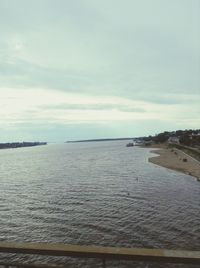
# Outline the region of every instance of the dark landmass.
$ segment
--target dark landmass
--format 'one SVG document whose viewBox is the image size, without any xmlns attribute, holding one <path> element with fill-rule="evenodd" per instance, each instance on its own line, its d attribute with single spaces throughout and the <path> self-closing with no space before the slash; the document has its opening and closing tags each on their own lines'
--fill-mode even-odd
<svg viewBox="0 0 200 268">
<path fill-rule="evenodd" d="M 95 139 L 81 140 L 68 141 L 65 143 L 71 143 L 86 142 L 97 142 L 106 141 L 110 141 L 125 140 L 131 140 L 134 138 L 110 138 L 108 139 Z"/>
<path fill-rule="evenodd" d="M 185 130 L 167 131 L 151 136 L 141 138 L 146 142 L 149 142 L 157 144 L 164 143 L 168 142 L 173 143 L 179 144 L 185 146 L 200 148 L 200 129 L 194 129 L 196 130 L 191 129 L 187 129 Z"/>
<path fill-rule="evenodd" d="M 0 143 L 0 149 L 18 148 L 25 147 L 38 146 L 42 145 L 46 145 L 48 143 L 46 142 L 16 142 L 12 143 Z"/>
</svg>

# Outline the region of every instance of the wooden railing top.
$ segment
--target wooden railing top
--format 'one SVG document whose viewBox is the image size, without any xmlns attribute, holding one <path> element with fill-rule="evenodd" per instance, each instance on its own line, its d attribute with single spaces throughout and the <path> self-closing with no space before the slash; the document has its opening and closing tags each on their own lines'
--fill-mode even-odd
<svg viewBox="0 0 200 268">
<path fill-rule="evenodd" d="M 2 242 L 0 245 L 0 252 L 13 253 L 34 254 L 56 256 L 65 256 L 78 257 L 89 258 L 112 259 L 131 260 L 144 261 L 148 261 L 170 263 L 185 263 L 200 264 L 200 251 L 171 250 L 156 249 L 136 248 L 126 248 L 110 247 L 88 246 L 70 245 L 58 244 L 36 243 L 8 243 Z"/>
</svg>

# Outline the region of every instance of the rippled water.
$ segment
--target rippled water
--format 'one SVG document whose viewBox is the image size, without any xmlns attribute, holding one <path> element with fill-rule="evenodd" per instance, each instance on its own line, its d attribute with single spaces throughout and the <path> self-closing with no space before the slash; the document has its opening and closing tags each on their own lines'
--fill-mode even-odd
<svg viewBox="0 0 200 268">
<path fill-rule="evenodd" d="M 199 250 L 200 246 L 200 184 L 195 178 L 157 166 L 148 162 L 148 158 L 151 154 L 149 149 L 135 147 L 131 148 L 124 147 L 126 142 L 96 142 L 90 143 L 65 144 L 4 150 L 0 150 L 0 241 L 37 242 L 46 242 L 67 243 L 85 245 L 96 245 L 128 247 L 140 247 Z M 129 263 L 120 265 L 109 267 L 134 267 Z M 76 260 L 72 267 L 85 267 Z M 49 259 L 52 263 L 55 260 Z"/>
</svg>

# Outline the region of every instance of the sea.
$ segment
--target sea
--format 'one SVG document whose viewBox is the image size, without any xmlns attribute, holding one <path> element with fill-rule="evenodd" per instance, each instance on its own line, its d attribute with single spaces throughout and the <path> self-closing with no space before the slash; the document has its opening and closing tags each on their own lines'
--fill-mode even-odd
<svg viewBox="0 0 200 268">
<path fill-rule="evenodd" d="M 51 144 L 41 146 L 0 150 L 0 242 L 39 242 L 121 247 L 137 247 L 182 250 L 200 250 L 200 184 L 194 177 L 164 168 L 148 162 L 148 158 L 153 156 L 152 149 L 137 147 L 126 147 L 126 141 L 105 141 L 103 142 L 94 142 Z M 58 257 L 49 257 L 14 255 L 0 253 L 0 261 L 10 258 L 10 260 L 28 263 L 43 263 L 68 267 L 102 267 L 101 260 L 93 260 Z M 107 267 L 139 267 L 143 268 L 162 267 L 198 267 L 190 265 L 143 263 L 137 263 L 129 261 L 115 261 L 107 261 Z"/>
</svg>

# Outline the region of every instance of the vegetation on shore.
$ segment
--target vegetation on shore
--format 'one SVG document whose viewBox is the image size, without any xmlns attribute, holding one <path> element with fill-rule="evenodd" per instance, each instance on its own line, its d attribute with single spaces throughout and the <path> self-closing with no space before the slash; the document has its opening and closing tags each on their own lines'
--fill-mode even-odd
<svg viewBox="0 0 200 268">
<path fill-rule="evenodd" d="M 169 144 L 168 147 L 171 148 L 176 148 L 180 150 L 181 150 L 187 154 L 191 156 L 199 161 L 200 161 L 200 150 L 190 147 L 185 146 L 178 144 Z"/>
<path fill-rule="evenodd" d="M 166 145 L 166 147 L 171 148 L 176 148 L 182 151 L 191 156 L 199 161 L 200 161 L 200 129 L 194 130 L 191 129 L 187 130 L 181 130 L 173 131 L 171 132 L 167 131 L 157 134 L 153 136 L 144 137 L 144 141 L 145 141 L 147 145 L 151 142 L 151 144 L 158 145 Z"/>
<path fill-rule="evenodd" d="M 147 141 L 152 141 L 157 144 L 159 143 L 163 143 L 167 142 L 170 137 L 175 137 L 179 139 L 179 142 L 181 145 L 193 147 L 200 147 L 200 129 L 195 130 L 189 129 L 190 130 L 185 129 L 187 130 L 179 130 L 168 132 L 170 131 L 165 131 L 161 133 L 157 134 L 153 136 L 144 137 L 144 140 Z"/>
</svg>

